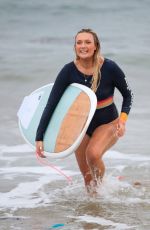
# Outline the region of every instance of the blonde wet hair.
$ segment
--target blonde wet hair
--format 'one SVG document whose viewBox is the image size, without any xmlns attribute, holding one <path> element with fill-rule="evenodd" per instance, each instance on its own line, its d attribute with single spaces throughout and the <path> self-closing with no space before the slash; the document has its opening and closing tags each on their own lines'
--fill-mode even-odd
<svg viewBox="0 0 150 230">
<path fill-rule="evenodd" d="M 78 32 L 77 33 L 75 37 L 75 42 L 76 40 L 76 38 L 78 34 L 83 33 L 89 33 L 93 35 L 94 41 L 94 42 L 96 49 L 93 56 L 94 69 L 93 74 L 93 78 L 91 86 L 91 88 L 95 93 L 100 83 L 101 76 L 100 65 L 100 42 L 97 35 L 93 30 L 89 29 L 83 29 Z M 76 53 L 76 60 L 79 60 L 79 58 Z"/>
</svg>

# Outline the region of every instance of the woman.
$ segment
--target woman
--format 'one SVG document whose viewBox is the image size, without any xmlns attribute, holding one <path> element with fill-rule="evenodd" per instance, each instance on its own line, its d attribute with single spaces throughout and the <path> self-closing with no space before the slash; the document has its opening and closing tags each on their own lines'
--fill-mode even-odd
<svg viewBox="0 0 150 230">
<path fill-rule="evenodd" d="M 105 152 L 116 143 L 117 140 L 124 135 L 127 118 L 132 104 L 132 93 L 127 82 L 124 74 L 117 64 L 111 60 L 106 58 L 103 58 L 100 53 L 100 43 L 96 33 L 89 29 L 83 29 L 78 32 L 75 38 L 75 45 L 74 45 L 76 56 L 76 60 L 65 65 L 58 75 L 44 111 L 37 131 L 36 140 L 36 151 L 39 156 L 44 157 L 43 137 L 52 114 L 58 102 L 67 86 L 72 83 L 77 83 L 85 85 L 93 90 L 97 97 L 97 109 L 82 142 L 75 153 L 78 164 L 88 191 L 92 187 L 96 188 L 100 181 L 101 182 L 105 172 L 105 166 L 102 158 Z M 121 111 L 119 115 L 113 100 L 113 98 L 115 87 L 119 90 L 122 95 L 123 99 Z"/>
</svg>

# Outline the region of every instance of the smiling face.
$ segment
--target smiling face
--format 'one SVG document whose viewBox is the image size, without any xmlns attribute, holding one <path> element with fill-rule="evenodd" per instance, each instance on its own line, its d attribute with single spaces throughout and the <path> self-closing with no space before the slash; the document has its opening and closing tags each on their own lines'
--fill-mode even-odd
<svg viewBox="0 0 150 230">
<path fill-rule="evenodd" d="M 96 48 L 96 45 L 95 44 L 93 35 L 91 33 L 83 32 L 82 33 L 78 33 L 75 39 L 75 49 L 76 55 L 78 59 L 83 59 L 85 60 L 93 58 L 91 59 L 93 59 Z"/>
</svg>

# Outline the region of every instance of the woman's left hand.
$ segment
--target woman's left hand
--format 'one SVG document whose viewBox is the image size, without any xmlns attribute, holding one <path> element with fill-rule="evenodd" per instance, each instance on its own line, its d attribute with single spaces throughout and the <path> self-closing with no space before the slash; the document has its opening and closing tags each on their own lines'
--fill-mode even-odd
<svg viewBox="0 0 150 230">
<path fill-rule="evenodd" d="M 122 137 L 125 133 L 125 122 L 120 119 L 118 120 L 117 129 L 117 135 L 118 137 Z"/>
</svg>

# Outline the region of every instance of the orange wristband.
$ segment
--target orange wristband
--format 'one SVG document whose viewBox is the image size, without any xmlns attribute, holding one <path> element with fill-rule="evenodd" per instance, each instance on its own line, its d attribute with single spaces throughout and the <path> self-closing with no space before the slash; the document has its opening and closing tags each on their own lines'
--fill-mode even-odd
<svg viewBox="0 0 150 230">
<path fill-rule="evenodd" d="M 120 116 L 120 120 L 124 122 L 126 122 L 128 118 L 128 117 L 127 113 L 123 112 L 121 112 Z"/>
</svg>

